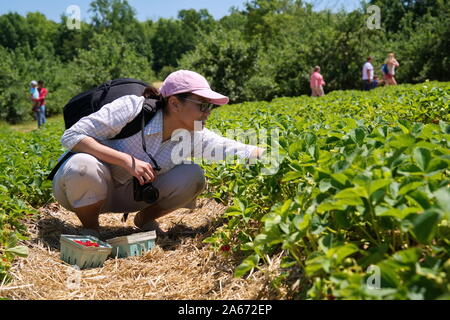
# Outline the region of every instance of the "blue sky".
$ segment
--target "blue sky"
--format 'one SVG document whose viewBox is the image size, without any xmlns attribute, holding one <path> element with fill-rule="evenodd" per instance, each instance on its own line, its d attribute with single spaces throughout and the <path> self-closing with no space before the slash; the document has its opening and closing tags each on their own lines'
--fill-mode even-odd
<svg viewBox="0 0 450 320">
<path fill-rule="evenodd" d="M 243 10 L 246 0 L 127 0 L 137 10 L 137 18 L 142 21 L 149 19 L 157 20 L 160 17 L 169 18 L 171 17 L 176 18 L 178 11 L 182 9 L 199 9 L 206 8 L 217 20 L 229 13 L 229 9 L 233 6 Z M 89 16 L 88 9 L 92 0 L 38 0 L 34 1 L 26 0 L 1 0 L 0 11 L 0 15 L 12 11 L 17 12 L 22 15 L 26 15 L 27 12 L 41 11 L 46 17 L 55 21 L 60 21 L 60 17 L 70 5 L 78 5 L 81 10 L 82 20 L 88 20 Z M 309 0 L 314 3 L 317 9 L 329 8 L 333 10 L 343 8 L 348 10 L 352 10 L 359 7 L 359 0 Z"/>
</svg>

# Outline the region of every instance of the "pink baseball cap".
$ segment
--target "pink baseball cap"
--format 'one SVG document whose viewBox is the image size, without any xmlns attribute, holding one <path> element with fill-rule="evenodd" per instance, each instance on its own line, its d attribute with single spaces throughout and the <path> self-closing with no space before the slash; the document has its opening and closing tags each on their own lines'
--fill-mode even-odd
<svg viewBox="0 0 450 320">
<path fill-rule="evenodd" d="M 229 98 L 212 90 L 211 89 L 206 79 L 201 75 L 195 72 L 186 70 L 180 70 L 170 74 L 165 80 L 161 88 L 160 87 L 160 92 L 163 97 L 167 97 L 178 94 L 183 93 L 189 92 L 208 99 L 210 103 L 218 105 L 223 105 L 229 103 Z"/>
</svg>

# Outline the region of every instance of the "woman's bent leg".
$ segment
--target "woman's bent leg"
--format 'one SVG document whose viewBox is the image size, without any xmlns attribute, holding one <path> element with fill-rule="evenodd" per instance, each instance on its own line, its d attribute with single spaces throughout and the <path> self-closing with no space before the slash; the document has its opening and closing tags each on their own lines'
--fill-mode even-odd
<svg viewBox="0 0 450 320">
<path fill-rule="evenodd" d="M 53 192 L 56 200 L 65 208 L 76 213 L 82 224 L 86 228 L 98 230 L 98 217 L 104 204 L 108 194 L 108 189 L 111 188 L 111 176 L 109 168 L 103 163 L 91 155 L 82 153 L 78 153 L 67 160 L 58 171 L 53 181 Z"/>
<path fill-rule="evenodd" d="M 100 211 L 102 207 L 105 203 L 105 200 L 100 201 L 100 202 L 90 205 L 84 207 L 74 208 L 74 211 L 82 224 L 84 228 L 90 229 L 94 230 L 98 232 L 99 230 L 99 217 Z"/>
</svg>

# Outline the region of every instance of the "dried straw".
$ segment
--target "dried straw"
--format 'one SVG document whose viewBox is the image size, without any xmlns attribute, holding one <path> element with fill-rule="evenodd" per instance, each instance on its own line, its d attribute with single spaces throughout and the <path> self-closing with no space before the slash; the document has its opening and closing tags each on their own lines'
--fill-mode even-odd
<svg viewBox="0 0 450 320">
<path fill-rule="evenodd" d="M 6 284 L 0 284 L 0 296 L 11 299 L 46 299 L 59 300 L 94 299 L 98 300 L 115 299 L 257 299 L 275 299 L 286 298 L 286 290 L 272 290 L 269 282 L 278 275 L 280 256 L 273 259 L 267 268 L 254 272 L 246 279 L 233 278 L 233 271 L 240 261 L 235 257 L 216 252 L 207 244 L 202 243 L 221 223 L 220 217 L 226 208 L 212 200 L 200 199 L 195 210 L 180 209 L 160 219 L 161 227 L 169 232 L 169 236 L 157 239 L 156 247 L 142 257 L 132 257 L 124 259 L 108 259 L 101 268 L 78 271 L 60 260 L 59 241 L 60 234 L 77 234 L 81 225 L 75 214 L 67 211 L 57 204 L 52 204 L 40 209 L 40 217 L 36 220 L 26 222 L 32 239 L 26 242 L 30 250 L 30 256 L 25 259 L 18 259 L 11 271 L 12 281 Z M 133 233 L 133 214 L 126 223 L 121 222 L 121 214 L 101 215 L 102 236 L 106 238 L 127 235 Z"/>
</svg>

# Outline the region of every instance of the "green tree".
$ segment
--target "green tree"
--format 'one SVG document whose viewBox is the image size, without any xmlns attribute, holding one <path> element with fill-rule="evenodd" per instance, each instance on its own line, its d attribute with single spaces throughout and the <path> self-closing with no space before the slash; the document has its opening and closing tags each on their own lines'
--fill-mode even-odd
<svg viewBox="0 0 450 320">
<path fill-rule="evenodd" d="M 64 105 L 79 89 L 74 83 L 71 72 L 58 59 L 54 57 L 54 53 L 50 51 L 44 46 L 38 44 L 35 48 L 31 48 L 27 45 L 21 47 L 14 50 L 4 48 L 0 46 L 0 86 L 2 89 L 0 92 L 0 119 L 5 120 L 11 123 L 18 123 L 26 120 L 30 120 L 32 115 L 31 108 L 31 103 L 29 99 L 29 82 L 32 80 L 44 80 L 49 91 L 47 102 L 47 111 L 50 115 L 53 114 L 61 113 Z"/>
<path fill-rule="evenodd" d="M 387 32 L 397 32 L 401 31 L 401 20 L 410 13 L 412 14 L 412 18 L 416 20 L 424 16 L 429 13 L 436 17 L 439 13 L 439 7 L 448 0 L 370 0 L 369 5 L 376 5 L 380 7 L 382 14 L 382 23 Z"/>
<path fill-rule="evenodd" d="M 261 76 L 263 74 L 258 63 L 259 59 L 259 47 L 258 43 L 249 43 L 245 41 L 242 34 L 238 31 L 233 30 L 226 32 L 219 28 L 210 34 L 202 36 L 202 40 L 194 50 L 184 55 L 180 62 L 180 67 L 198 72 L 206 77 L 210 82 L 211 86 L 220 92 L 227 94 L 232 102 L 236 102 L 264 98 L 257 95 L 260 94 L 270 92 L 265 86 L 272 86 L 271 81 Z"/>
<path fill-rule="evenodd" d="M 93 30 L 97 33 L 111 32 L 120 34 L 124 37 L 126 42 L 132 44 L 140 55 L 144 56 L 150 64 L 153 59 L 150 39 L 148 36 L 148 24 L 139 23 L 136 17 L 136 10 L 129 4 L 127 0 L 95 0 L 90 5 L 90 11 L 92 14 L 92 24 Z"/>
<path fill-rule="evenodd" d="M 72 30 L 67 27 L 67 16 L 63 15 L 61 17 L 61 21 L 58 26 L 57 32 L 55 38 L 55 53 L 60 57 L 63 62 L 67 62 L 71 61 L 76 57 L 78 49 L 87 49 L 89 46 L 89 41 L 92 36 L 93 31 L 91 25 L 81 21 L 81 26 L 80 30 L 74 29 Z"/>
<path fill-rule="evenodd" d="M 247 17 L 247 22 L 245 28 L 245 36 L 250 40 L 257 38 L 261 39 L 262 43 L 266 45 L 271 42 L 276 41 L 279 34 L 283 32 L 288 28 L 292 27 L 292 21 L 297 12 L 305 10 L 309 6 L 305 6 L 301 0 L 251 0 L 246 3 L 246 8 L 244 12 Z"/>
<path fill-rule="evenodd" d="M 46 19 L 44 15 L 38 12 L 28 13 L 25 18 L 17 13 L 10 13 L 0 16 L 0 45 L 7 48 L 14 49 L 23 46 L 28 45 L 31 47 L 35 47 L 38 43 L 45 46 L 49 50 L 53 50 L 53 42 L 57 27 L 57 23 Z"/>
<path fill-rule="evenodd" d="M 77 56 L 72 64 L 72 68 L 76 83 L 82 90 L 86 90 L 96 86 L 106 81 L 117 78 L 136 78 L 150 82 L 154 79 L 154 75 L 146 58 L 137 55 L 136 51 L 134 46 L 127 43 L 124 37 L 116 33 L 111 34 L 96 34 L 92 40 L 89 48 L 79 50 Z"/>
<path fill-rule="evenodd" d="M 229 31 L 227 30 L 240 30 L 244 29 L 247 22 L 247 17 L 244 12 L 240 11 L 237 7 L 232 7 L 230 10 L 230 14 L 221 18 L 219 21 L 220 26 L 227 32 Z"/>
<path fill-rule="evenodd" d="M 178 61 L 184 53 L 188 52 L 194 49 L 199 42 L 203 40 L 200 35 L 209 33 L 216 27 L 216 22 L 206 9 L 202 9 L 198 11 L 192 9 L 188 10 L 180 10 L 178 16 L 177 20 L 160 18 L 155 24 L 155 31 L 151 41 L 152 49 L 155 54 L 153 67 L 156 72 L 160 72 L 165 67 L 169 67 L 174 68 L 178 66 Z"/>
<path fill-rule="evenodd" d="M 116 31 L 122 34 L 126 34 L 127 32 L 131 32 L 137 23 L 135 9 L 129 4 L 127 0 L 94 0 L 90 5 L 90 12 L 93 14 L 92 21 L 93 26 L 102 32 L 106 29 Z"/>
</svg>

